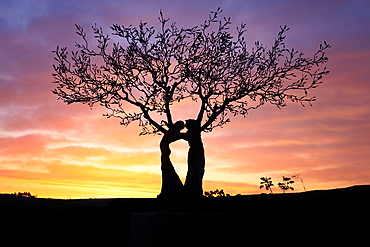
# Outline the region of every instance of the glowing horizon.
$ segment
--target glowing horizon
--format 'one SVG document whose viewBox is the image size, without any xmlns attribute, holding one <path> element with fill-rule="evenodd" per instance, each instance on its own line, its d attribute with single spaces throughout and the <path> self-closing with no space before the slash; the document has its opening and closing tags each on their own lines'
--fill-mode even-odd
<svg viewBox="0 0 370 247">
<path fill-rule="evenodd" d="M 223 16 L 230 16 L 235 29 L 242 21 L 247 24 L 246 40 L 250 49 L 257 40 L 270 47 L 279 29 L 279 25 L 291 27 L 285 42 L 287 47 L 296 49 L 311 57 L 321 43 L 326 40 L 332 47 L 328 52 L 329 61 L 326 65 L 331 73 L 324 78 L 324 83 L 310 93 L 318 98 L 312 107 L 302 107 L 297 104 L 291 104 L 280 110 L 270 105 L 266 105 L 249 113 L 246 118 L 240 117 L 231 118 L 231 123 L 210 133 L 202 133 L 206 156 L 205 191 L 221 189 L 230 194 L 260 194 L 268 191 L 259 189 L 260 176 L 272 177 L 274 183 L 273 192 L 280 192 L 276 185 L 285 176 L 300 175 L 307 190 L 329 189 L 370 183 L 370 106 L 370 69 L 370 44 L 367 39 L 370 35 L 370 3 L 358 1 L 265 1 L 213 1 L 191 2 L 173 1 L 170 7 L 158 1 L 89 1 L 89 5 L 68 1 L 16 1 L 0 3 L 0 100 L 0 193 L 29 192 L 43 198 L 89 198 L 154 197 L 160 192 L 161 180 L 159 141 L 162 136 L 139 136 L 141 129 L 135 122 L 126 128 L 119 126 L 119 119 L 107 119 L 101 115 L 107 111 L 99 106 L 91 110 L 85 105 L 67 105 L 60 101 L 52 94 L 53 50 L 58 46 L 68 46 L 68 51 L 73 50 L 74 42 L 80 39 L 75 33 L 75 23 L 84 26 L 89 36 L 94 37 L 89 27 L 96 23 L 108 33 L 111 24 L 137 25 L 140 20 L 147 21 L 149 26 L 158 24 L 159 9 L 180 27 L 190 27 L 201 24 L 208 16 L 209 12 L 220 6 L 224 11 Z M 183 182 L 186 174 L 187 143 L 180 141 L 171 145 L 172 151 L 171 158 Z M 172 106 L 176 120 L 194 117 L 192 105 L 186 103 Z M 295 192 L 305 191 L 299 179 L 294 185 Z"/>
</svg>

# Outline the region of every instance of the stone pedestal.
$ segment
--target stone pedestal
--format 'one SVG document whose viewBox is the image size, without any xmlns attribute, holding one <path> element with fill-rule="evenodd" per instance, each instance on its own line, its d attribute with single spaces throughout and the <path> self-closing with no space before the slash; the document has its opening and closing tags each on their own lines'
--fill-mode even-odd
<svg viewBox="0 0 370 247">
<path fill-rule="evenodd" d="M 185 246 L 183 247 L 210 246 L 214 247 L 221 246 L 228 246 L 229 236 L 229 215 L 225 214 L 214 214 L 208 213 L 204 214 L 198 213 L 186 213 L 164 212 L 154 212 L 152 213 L 137 213 L 131 214 L 130 245 L 132 247 L 164 247 L 168 246 L 175 247 Z"/>
</svg>

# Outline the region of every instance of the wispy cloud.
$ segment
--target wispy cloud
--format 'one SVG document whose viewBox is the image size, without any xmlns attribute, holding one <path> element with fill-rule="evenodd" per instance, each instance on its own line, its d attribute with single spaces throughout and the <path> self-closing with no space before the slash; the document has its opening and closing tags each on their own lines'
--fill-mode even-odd
<svg viewBox="0 0 370 247">
<path fill-rule="evenodd" d="M 286 45 L 303 51 L 308 55 L 312 55 L 324 40 L 331 44 L 328 67 L 331 72 L 324 80 L 324 84 L 311 93 L 318 98 L 313 107 L 303 107 L 291 104 L 281 110 L 269 105 L 250 112 L 246 118 L 236 117 L 225 127 L 203 135 L 206 152 L 206 172 L 204 186 L 205 190 L 224 189 L 229 193 L 258 193 L 259 176 L 273 176 L 274 181 L 299 171 L 309 190 L 370 183 L 369 149 L 370 123 L 370 85 L 369 81 L 370 47 L 368 40 L 370 29 L 370 4 L 364 1 L 222 1 L 173 1 L 169 4 L 162 1 L 67 1 L 4 1 L 0 3 L 0 126 L 0 192 L 10 192 L 28 190 L 40 196 L 51 197 L 120 197 L 124 196 L 153 197 L 160 192 L 160 167 L 159 136 L 138 136 L 140 129 L 135 123 L 126 128 L 119 125 L 119 119 L 107 119 L 102 116 L 106 109 L 95 107 L 92 111 L 85 105 L 67 105 L 57 100 L 51 92 L 53 88 L 52 79 L 53 50 L 59 45 L 73 49 L 76 37 L 74 24 L 82 24 L 92 37 L 91 27 L 95 22 L 109 32 L 109 26 L 115 23 L 137 25 L 141 19 L 158 28 L 157 17 L 160 9 L 180 26 L 189 27 L 201 24 L 212 9 L 223 8 L 225 16 L 231 16 L 235 29 L 242 21 L 247 24 L 246 38 L 250 48 L 257 39 L 267 46 L 272 44 L 280 25 L 287 25 L 292 29 L 287 33 Z M 186 175 L 186 157 L 188 148 L 186 142 L 179 142 L 172 145 L 173 152 L 171 158 L 183 180 Z M 198 108 L 189 101 L 182 104 L 173 106 L 175 119 L 190 119 Z"/>
</svg>

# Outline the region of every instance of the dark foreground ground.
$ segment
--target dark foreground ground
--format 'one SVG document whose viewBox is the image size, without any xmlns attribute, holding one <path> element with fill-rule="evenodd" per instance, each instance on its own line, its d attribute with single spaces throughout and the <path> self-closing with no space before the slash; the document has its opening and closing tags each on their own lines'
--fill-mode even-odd
<svg viewBox="0 0 370 247">
<path fill-rule="evenodd" d="M 235 196 L 227 198 L 205 198 L 209 213 L 223 213 L 229 215 L 229 231 L 218 235 L 207 234 L 203 238 L 211 238 L 228 239 L 228 246 L 274 245 L 301 246 L 309 244 L 333 246 L 337 244 L 343 244 L 352 246 L 369 244 L 370 228 L 370 184 L 340 189 L 271 195 L 255 195 Z M 12 243 L 23 242 L 36 243 L 47 246 L 55 246 L 63 243 L 74 246 L 117 246 L 129 246 L 130 237 L 130 213 L 141 213 L 150 211 L 146 205 L 153 203 L 156 199 L 91 199 L 69 200 L 16 197 L 2 194 L 0 198 L 0 207 L 1 241 L 12 240 Z"/>
</svg>

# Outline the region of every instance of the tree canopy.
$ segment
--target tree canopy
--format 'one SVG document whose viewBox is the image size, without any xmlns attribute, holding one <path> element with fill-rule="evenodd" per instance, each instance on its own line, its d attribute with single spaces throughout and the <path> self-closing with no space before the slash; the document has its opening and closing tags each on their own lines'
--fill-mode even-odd
<svg viewBox="0 0 370 247">
<path fill-rule="evenodd" d="M 53 91 L 60 99 L 69 104 L 78 102 L 91 106 L 98 104 L 110 110 L 104 116 L 120 118 L 121 124 L 126 126 L 136 120 L 142 128 L 142 134 L 166 133 L 175 123 L 171 113 L 171 106 L 186 99 L 190 99 L 199 103 L 199 111 L 194 118 L 199 125 L 201 131 L 209 131 L 230 121 L 230 116 L 245 115 L 251 110 L 268 103 L 281 107 L 285 106 L 288 101 L 297 102 L 303 105 L 311 103 L 315 98 L 308 95 L 308 90 L 316 87 L 322 83 L 322 77 L 328 73 L 326 67 L 320 68 L 328 59 L 324 53 L 330 46 L 325 42 L 321 44 L 317 52 L 310 58 L 295 50 L 286 48 L 284 41 L 288 27 L 281 26 L 274 43 L 269 49 L 258 42 L 249 50 L 245 40 L 246 25 L 242 24 L 235 29 L 235 38 L 230 31 L 231 19 L 219 17 L 222 11 L 218 10 L 210 13 L 208 20 L 200 25 L 189 28 L 178 28 L 175 23 L 170 24 L 160 11 L 159 21 L 162 27 L 157 32 L 145 22 L 140 22 L 138 27 L 114 24 L 111 28 L 114 35 L 122 40 L 122 44 L 112 41 L 111 36 L 106 34 L 96 24 L 92 27 L 97 41 L 97 46 L 93 49 L 82 26 L 76 25 L 78 35 L 82 38 L 82 42 L 76 44 L 77 50 L 71 52 L 70 58 L 66 47 L 58 47 L 54 52 L 58 65 L 54 65 L 53 82 L 58 85 Z M 128 105 L 136 107 L 133 111 Z"/>
</svg>

